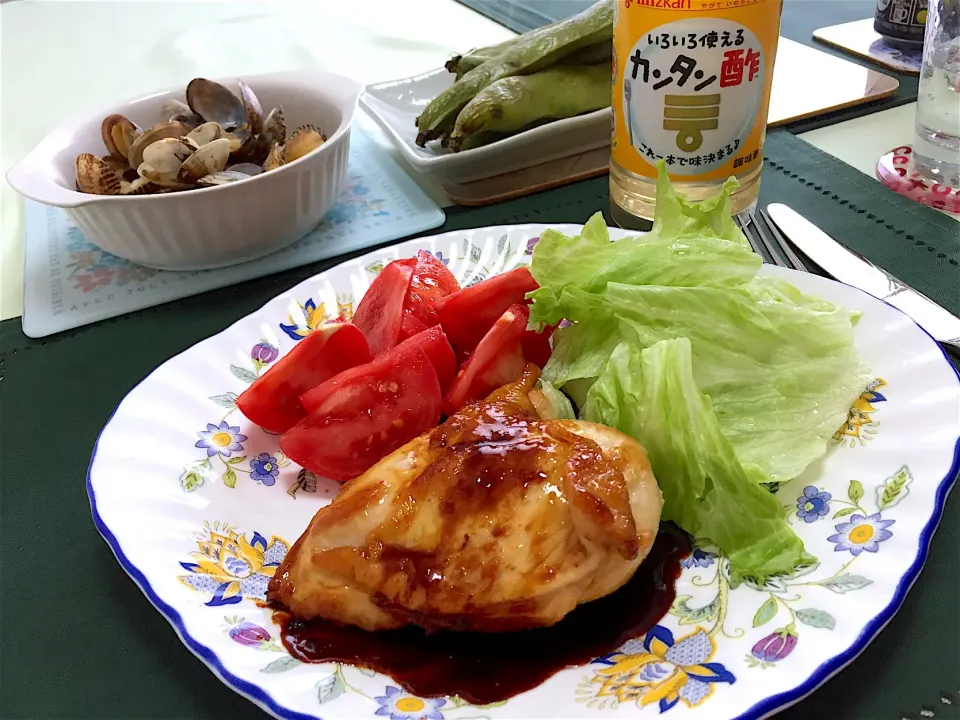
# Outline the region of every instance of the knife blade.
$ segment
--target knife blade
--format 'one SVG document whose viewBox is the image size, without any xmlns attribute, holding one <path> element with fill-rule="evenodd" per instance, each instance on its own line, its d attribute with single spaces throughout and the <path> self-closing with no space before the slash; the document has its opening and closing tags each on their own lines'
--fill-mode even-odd
<svg viewBox="0 0 960 720">
<path fill-rule="evenodd" d="M 846 248 L 804 217 L 785 205 L 775 203 L 767 206 L 768 214 L 786 238 L 825 271 L 839 281 L 864 291 L 898 308 L 914 320 L 939 342 L 956 345 L 960 344 L 960 319 L 935 302 L 861 256 Z"/>
</svg>

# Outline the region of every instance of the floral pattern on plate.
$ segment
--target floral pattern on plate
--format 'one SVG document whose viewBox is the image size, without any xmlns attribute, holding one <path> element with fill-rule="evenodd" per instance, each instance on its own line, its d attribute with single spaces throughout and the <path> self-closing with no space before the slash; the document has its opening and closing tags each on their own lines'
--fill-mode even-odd
<svg viewBox="0 0 960 720">
<path fill-rule="evenodd" d="M 190 553 L 193 561 L 181 562 L 179 566 L 191 574 L 177 576 L 181 583 L 203 594 L 212 596 L 205 604 L 212 607 L 238 603 L 244 599 L 264 601 L 266 596 L 267 585 L 289 549 L 289 543 L 275 536 L 269 542 L 257 532 L 253 532 L 250 540 L 230 525 L 216 521 L 212 523 L 204 522 L 204 532 L 196 534 L 197 550 Z"/>
<path fill-rule="evenodd" d="M 877 378 L 869 384 L 865 390 L 849 409 L 847 421 L 833 436 L 834 442 L 851 447 L 863 446 L 872 440 L 877 433 L 880 423 L 872 417 L 878 411 L 877 404 L 886 402 L 887 398 L 878 390 L 886 386 L 886 381 L 881 378 Z"/>
<path fill-rule="evenodd" d="M 714 638 L 700 627 L 677 640 L 668 628 L 657 625 L 641 639 L 629 640 L 616 652 L 594 661 L 605 666 L 597 670 L 590 683 L 599 685 L 587 702 L 588 706 L 603 709 L 609 700 L 613 708 L 622 703 L 635 703 L 639 707 L 656 704 L 662 714 L 681 702 L 691 708 L 699 706 L 712 695 L 716 683 L 736 683 L 735 676 L 720 663 L 709 662 L 717 652 Z"/>
</svg>

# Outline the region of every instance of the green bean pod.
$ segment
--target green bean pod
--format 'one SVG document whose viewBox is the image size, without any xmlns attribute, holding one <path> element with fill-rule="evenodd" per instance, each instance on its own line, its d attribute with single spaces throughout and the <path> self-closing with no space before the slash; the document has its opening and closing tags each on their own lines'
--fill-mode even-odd
<svg viewBox="0 0 960 720">
<path fill-rule="evenodd" d="M 579 49 L 562 60 L 562 63 L 566 65 L 591 65 L 611 62 L 613 48 L 611 39 L 605 40 Z"/>
<path fill-rule="evenodd" d="M 444 65 L 448 72 L 455 73 L 457 81 L 471 70 L 488 60 L 504 52 L 523 39 L 527 35 L 521 35 L 494 46 L 478 48 L 452 58 Z M 612 55 L 612 44 L 609 38 L 595 44 L 584 47 L 572 53 L 561 61 L 567 64 L 594 64 L 611 61 Z"/>
<path fill-rule="evenodd" d="M 470 71 L 429 103 L 417 120 L 418 133 L 417 144 L 421 146 L 441 135 L 443 129 L 475 95 L 492 83 L 505 77 L 533 73 L 553 64 L 577 50 L 612 37 L 614 0 L 601 0 L 588 9 L 561 22 L 526 35 L 505 52 L 492 58 Z"/>
<path fill-rule="evenodd" d="M 445 63 L 445 68 L 448 72 L 456 74 L 458 79 L 467 72 L 480 65 L 484 62 L 508 50 L 524 38 L 526 34 L 516 36 L 496 45 L 476 48 L 464 54 L 455 56 Z"/>
<path fill-rule="evenodd" d="M 493 83 L 476 95 L 458 115 L 454 129 L 449 138 L 448 145 L 455 152 L 465 144 L 467 138 L 479 133 L 512 133 L 538 122 L 571 117 L 609 106 L 611 98 L 610 69 L 605 65 L 578 66 L 558 65 L 530 75 L 504 78 Z"/>
</svg>

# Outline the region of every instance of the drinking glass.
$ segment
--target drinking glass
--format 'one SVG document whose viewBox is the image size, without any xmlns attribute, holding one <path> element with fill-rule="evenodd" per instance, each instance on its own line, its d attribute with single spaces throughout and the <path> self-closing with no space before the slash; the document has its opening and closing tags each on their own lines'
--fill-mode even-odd
<svg viewBox="0 0 960 720">
<path fill-rule="evenodd" d="M 925 27 L 925 35 L 915 128 L 914 155 L 914 170 L 935 182 L 955 188 L 960 187 L 960 0 L 930 0 Z"/>
</svg>

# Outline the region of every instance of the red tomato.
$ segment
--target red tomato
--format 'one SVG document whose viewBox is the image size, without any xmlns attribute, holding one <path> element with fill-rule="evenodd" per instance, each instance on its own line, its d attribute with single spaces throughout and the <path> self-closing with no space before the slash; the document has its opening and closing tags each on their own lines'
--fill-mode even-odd
<svg viewBox="0 0 960 720">
<path fill-rule="evenodd" d="M 322 325 L 299 341 L 289 353 L 281 358 L 237 398 L 237 406 L 248 419 L 269 431 L 280 433 L 284 432 L 308 415 L 299 402 L 300 395 L 344 370 L 369 361 L 371 357 L 367 342 L 362 332 L 354 324 L 331 322 Z"/>
<path fill-rule="evenodd" d="M 470 353 L 484 337 L 487 332 L 511 305 L 525 303 L 525 295 L 539 287 L 527 268 L 523 267 L 495 276 L 438 300 L 434 307 L 440 323 L 458 354 Z"/>
<path fill-rule="evenodd" d="M 453 350 L 442 329 L 438 324 L 413 336 L 401 343 L 400 347 L 410 344 L 421 348 L 426 354 L 436 372 L 442 393 L 445 392 L 456 375 L 456 361 Z"/>
<path fill-rule="evenodd" d="M 522 343 L 530 313 L 525 305 L 514 304 L 496 321 L 461 368 L 444 399 L 444 412 L 448 415 L 458 410 L 468 402 L 486 397 L 494 390 L 505 384 L 516 381 L 523 372 L 525 362 Z"/>
<path fill-rule="evenodd" d="M 423 349 L 418 345 L 405 343 L 375 358 L 367 364 L 347 370 L 310 391 L 302 397 L 303 406 L 311 409 L 310 415 L 285 433 L 280 439 L 280 449 L 290 458 L 306 469 L 341 482 L 357 477 L 385 456 L 437 424 L 440 418 L 441 394 L 436 372 Z"/>
<path fill-rule="evenodd" d="M 399 338 L 402 341 L 407 339 L 427 329 L 428 325 L 424 323 L 421 319 L 414 314 L 411 309 L 404 307 L 402 314 L 401 326 Z"/>
<path fill-rule="evenodd" d="M 362 298 L 353 317 L 353 322 L 366 336 L 372 354 L 377 356 L 397 344 L 401 332 L 403 304 L 408 290 L 416 262 L 411 259 L 391 262 L 379 273 Z"/>
<path fill-rule="evenodd" d="M 455 277 L 440 260 L 426 250 L 420 250 L 417 256 L 415 269 L 405 301 L 404 308 L 412 313 L 428 327 L 436 325 L 438 321 L 432 306 L 438 300 L 461 289 Z"/>
<path fill-rule="evenodd" d="M 534 364 L 543 369 L 550 357 L 552 349 L 549 341 L 557 326 L 547 326 L 539 333 L 533 330 L 527 330 L 522 339 L 522 345 L 524 357 L 526 361 Z"/>
</svg>

